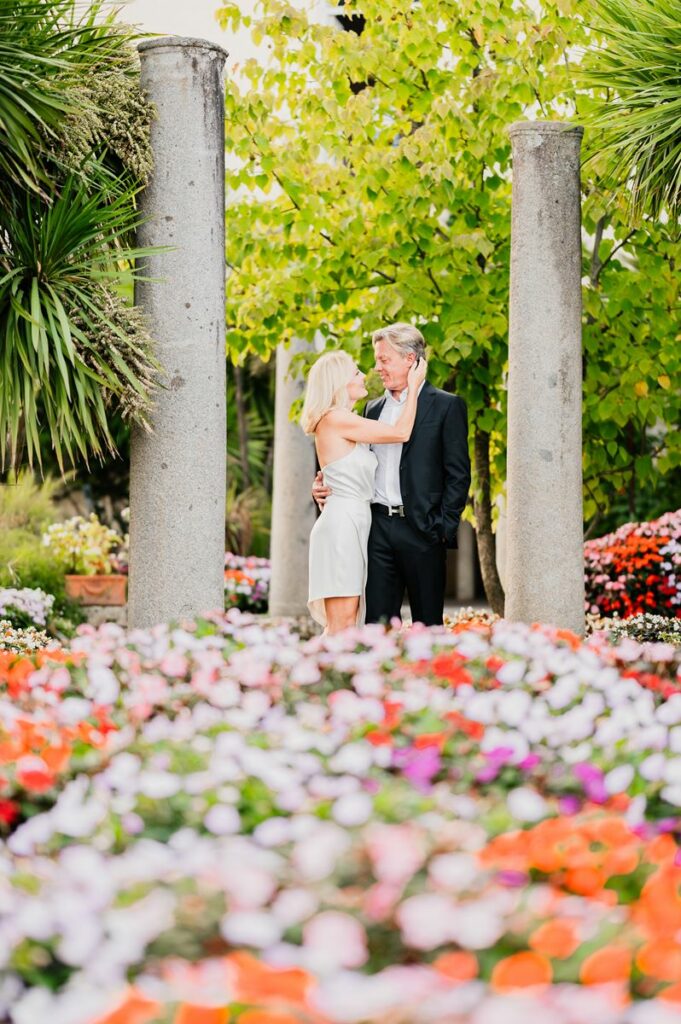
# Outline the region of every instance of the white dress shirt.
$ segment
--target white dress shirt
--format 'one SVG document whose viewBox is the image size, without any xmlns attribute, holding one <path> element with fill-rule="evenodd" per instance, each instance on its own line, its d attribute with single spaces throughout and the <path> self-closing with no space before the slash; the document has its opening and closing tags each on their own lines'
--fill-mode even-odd
<svg viewBox="0 0 681 1024">
<path fill-rule="evenodd" d="M 403 504 L 400 486 L 399 472 L 403 443 L 379 443 L 370 446 L 377 458 L 377 464 L 374 501 L 387 506 L 397 506 Z M 400 394 L 399 399 L 395 399 L 389 391 L 385 391 L 385 401 L 378 420 L 395 426 L 403 410 L 407 395 L 409 389 L 405 388 Z M 419 389 L 419 395 L 423 386 L 423 382 Z"/>
</svg>

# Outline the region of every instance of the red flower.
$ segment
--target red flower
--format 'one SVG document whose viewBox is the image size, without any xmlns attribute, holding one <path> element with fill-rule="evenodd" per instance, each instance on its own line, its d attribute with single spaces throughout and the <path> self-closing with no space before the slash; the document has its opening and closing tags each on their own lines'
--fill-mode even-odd
<svg viewBox="0 0 681 1024">
<path fill-rule="evenodd" d="M 4 799 L 0 799 L 0 823 L 11 826 L 19 815 L 20 811 L 19 805 L 12 800 Z"/>
</svg>

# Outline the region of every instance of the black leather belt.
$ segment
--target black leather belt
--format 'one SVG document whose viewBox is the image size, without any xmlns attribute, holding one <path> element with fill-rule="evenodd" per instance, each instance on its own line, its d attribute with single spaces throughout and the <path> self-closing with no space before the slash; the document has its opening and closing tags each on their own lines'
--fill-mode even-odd
<svg viewBox="0 0 681 1024">
<path fill-rule="evenodd" d="M 404 505 L 391 506 L 387 506 L 381 503 L 372 503 L 371 506 L 372 510 L 382 515 L 393 517 L 395 515 L 401 518 L 405 518 L 406 517 Z"/>
</svg>

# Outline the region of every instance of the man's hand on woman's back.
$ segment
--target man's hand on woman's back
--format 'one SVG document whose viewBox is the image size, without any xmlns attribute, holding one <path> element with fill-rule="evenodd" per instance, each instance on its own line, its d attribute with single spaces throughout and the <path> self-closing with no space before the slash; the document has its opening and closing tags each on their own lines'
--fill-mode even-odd
<svg viewBox="0 0 681 1024">
<path fill-rule="evenodd" d="M 312 497 L 320 509 L 322 510 L 328 496 L 332 493 L 331 488 L 324 485 L 322 472 L 320 470 L 316 475 L 312 487 Z"/>
</svg>

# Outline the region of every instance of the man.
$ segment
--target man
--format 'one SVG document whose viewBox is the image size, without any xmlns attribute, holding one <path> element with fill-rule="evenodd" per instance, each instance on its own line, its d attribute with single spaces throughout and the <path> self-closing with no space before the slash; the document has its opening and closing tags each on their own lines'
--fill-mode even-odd
<svg viewBox="0 0 681 1024">
<path fill-rule="evenodd" d="M 400 617 L 406 587 L 413 620 L 430 625 L 442 624 L 446 578 L 446 549 L 457 547 L 456 535 L 470 485 L 466 405 L 461 398 L 437 389 L 426 380 L 420 388 L 415 422 L 410 440 L 404 444 L 383 444 L 372 446 L 378 462 L 368 548 L 368 573 L 366 595 L 366 622 L 378 622 Z M 363 415 L 395 424 L 405 401 L 409 369 L 416 360 L 425 358 L 425 341 L 420 331 L 407 323 L 396 323 L 373 333 L 376 368 L 386 389 L 384 396 L 367 403 Z M 320 508 L 331 491 L 324 486 L 321 471 L 315 479 L 312 493 Z"/>
</svg>

